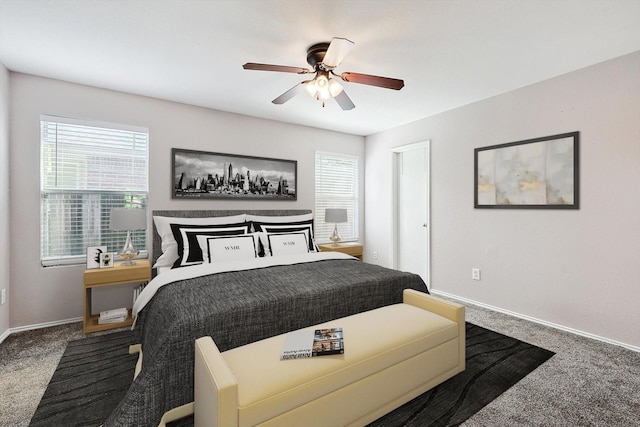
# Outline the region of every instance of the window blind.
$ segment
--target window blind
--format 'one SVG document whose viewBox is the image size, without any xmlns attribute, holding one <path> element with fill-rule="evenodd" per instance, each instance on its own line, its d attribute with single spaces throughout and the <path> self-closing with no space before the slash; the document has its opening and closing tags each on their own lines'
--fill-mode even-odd
<svg viewBox="0 0 640 427">
<path fill-rule="evenodd" d="M 148 130 L 120 125 L 103 124 L 49 116 L 41 116 L 41 261 L 44 266 L 81 263 L 86 260 L 86 247 L 105 245 L 110 252 L 116 252 L 123 246 L 127 232 L 109 230 L 110 209 L 121 207 L 146 207 L 148 194 Z M 132 231 L 133 243 L 138 250 L 147 251 L 146 230 Z"/>
<path fill-rule="evenodd" d="M 348 222 L 338 224 L 338 229 L 343 241 L 355 241 L 359 239 L 358 210 L 359 203 L 358 199 L 359 187 L 358 183 L 359 169 L 359 157 L 349 155 L 323 152 L 316 152 L 315 159 L 315 238 L 317 243 L 326 243 L 330 241 L 329 236 L 333 233 L 334 223 L 325 223 L 325 209 L 330 208 L 341 208 L 346 209 Z"/>
</svg>

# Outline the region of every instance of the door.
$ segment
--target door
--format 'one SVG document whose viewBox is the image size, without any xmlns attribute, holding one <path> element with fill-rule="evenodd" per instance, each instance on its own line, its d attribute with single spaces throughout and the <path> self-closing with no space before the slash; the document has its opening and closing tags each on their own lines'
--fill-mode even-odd
<svg viewBox="0 0 640 427">
<path fill-rule="evenodd" d="M 429 275 L 430 270 L 429 255 L 430 242 L 429 217 L 429 141 L 394 148 L 394 172 L 395 178 L 394 193 L 395 203 L 394 228 L 394 260 L 396 269 L 411 272 L 420 275 L 428 286 L 430 286 Z"/>
</svg>

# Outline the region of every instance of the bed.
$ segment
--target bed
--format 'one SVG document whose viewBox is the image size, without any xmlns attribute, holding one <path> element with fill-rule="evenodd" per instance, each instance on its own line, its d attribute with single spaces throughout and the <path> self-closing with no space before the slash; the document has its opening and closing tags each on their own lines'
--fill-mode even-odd
<svg viewBox="0 0 640 427">
<path fill-rule="evenodd" d="M 142 368 L 122 400 L 103 426 L 156 426 L 165 412 L 193 401 L 194 342 L 198 337 L 211 336 L 222 351 L 314 324 L 400 302 L 403 290 L 409 288 L 428 293 L 426 286 L 419 276 L 361 262 L 341 253 L 314 251 L 313 225 L 307 230 L 303 228 L 309 221 L 292 221 L 298 218 L 310 218 L 310 210 L 254 211 L 153 211 L 154 223 L 152 265 L 156 265 L 163 255 L 172 252 L 156 226 L 155 217 L 169 218 L 174 227 L 189 218 L 236 218 L 240 215 L 260 219 L 263 225 L 269 223 L 264 217 L 273 217 L 274 229 L 263 226 L 260 233 L 254 233 L 254 227 L 260 227 L 260 221 L 249 221 L 256 254 L 261 251 L 274 252 L 252 260 L 220 259 L 211 246 L 232 237 L 223 233 L 230 227 L 216 225 L 205 240 L 200 240 L 203 258 L 210 254 L 210 263 L 195 263 L 182 253 L 169 271 L 156 274 L 133 307 L 139 311 L 133 328 L 136 339 L 142 346 Z M 276 242 L 286 235 L 288 240 L 300 239 L 312 253 L 275 253 Z M 179 229 L 185 239 L 179 249 L 184 251 L 189 239 L 192 250 L 195 246 L 194 233 L 200 233 L 200 224 Z"/>
</svg>

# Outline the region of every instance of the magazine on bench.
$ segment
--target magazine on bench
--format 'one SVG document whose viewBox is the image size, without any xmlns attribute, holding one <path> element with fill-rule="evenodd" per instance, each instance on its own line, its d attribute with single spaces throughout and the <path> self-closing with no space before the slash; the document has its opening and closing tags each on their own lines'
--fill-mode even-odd
<svg viewBox="0 0 640 427">
<path fill-rule="evenodd" d="M 342 328 L 326 328 L 328 329 L 306 330 L 301 330 L 290 332 L 287 336 L 280 358 L 284 360 L 338 354 L 344 354 L 344 349 L 343 332 Z"/>
</svg>

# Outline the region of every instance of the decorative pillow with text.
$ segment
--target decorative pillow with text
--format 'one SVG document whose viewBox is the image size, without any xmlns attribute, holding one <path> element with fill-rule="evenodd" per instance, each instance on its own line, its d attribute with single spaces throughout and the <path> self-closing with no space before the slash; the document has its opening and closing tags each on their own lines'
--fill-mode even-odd
<svg viewBox="0 0 640 427">
<path fill-rule="evenodd" d="M 205 263 L 210 263 L 234 260 L 239 260 L 252 259 L 256 258 L 256 253 L 255 236 L 251 235 L 244 235 L 240 236 L 223 237 L 198 236 L 198 240 L 203 237 L 206 243 L 206 248 L 203 249 L 203 259 Z"/>
<path fill-rule="evenodd" d="M 296 233 L 268 234 L 267 236 L 270 251 L 272 256 L 308 253 L 309 251 L 307 237 L 307 233 L 303 232 L 294 232 Z"/>
<path fill-rule="evenodd" d="M 173 268 L 181 267 L 203 263 L 203 252 L 196 237 L 200 235 L 221 236 L 248 235 L 250 223 L 239 223 L 241 224 L 209 225 L 193 225 L 171 224 L 171 228 L 178 247 L 178 258 L 175 262 Z"/>
</svg>

